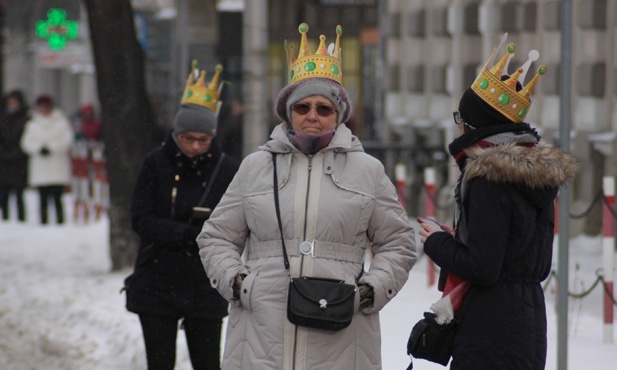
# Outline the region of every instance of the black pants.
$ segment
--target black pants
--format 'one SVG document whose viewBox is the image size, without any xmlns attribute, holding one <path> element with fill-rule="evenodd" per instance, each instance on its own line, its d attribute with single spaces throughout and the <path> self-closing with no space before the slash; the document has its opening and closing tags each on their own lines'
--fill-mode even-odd
<svg viewBox="0 0 617 370">
<path fill-rule="evenodd" d="M 25 209 L 23 196 L 24 188 L 18 187 L 0 186 L 0 210 L 2 211 L 4 220 L 9 220 L 9 197 L 11 193 L 14 193 L 16 198 L 18 217 L 19 221 L 25 221 Z"/>
<path fill-rule="evenodd" d="M 220 370 L 220 348 L 222 319 L 183 319 L 154 315 L 148 315 L 140 314 L 139 316 L 144 337 L 148 366 L 148 370 L 174 370 L 176 355 L 176 342 L 178 327 L 178 321 L 183 320 L 182 325 L 185 332 L 191 363 L 194 370 Z"/>
<path fill-rule="evenodd" d="M 56 214 L 56 220 L 58 224 L 64 224 L 64 213 L 62 201 L 62 195 L 64 191 L 64 185 L 51 185 L 49 186 L 41 186 L 37 189 L 39 189 L 40 199 L 40 208 L 41 224 L 48 224 L 48 208 L 49 198 L 53 198 Z"/>
</svg>

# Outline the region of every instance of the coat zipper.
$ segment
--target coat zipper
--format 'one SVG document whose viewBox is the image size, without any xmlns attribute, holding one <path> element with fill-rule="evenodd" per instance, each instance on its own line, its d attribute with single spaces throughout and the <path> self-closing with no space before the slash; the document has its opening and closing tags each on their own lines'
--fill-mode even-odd
<svg viewBox="0 0 617 370">
<path fill-rule="evenodd" d="M 308 159 L 308 172 L 306 193 L 305 204 L 305 210 L 303 230 L 303 240 L 306 239 L 307 227 L 308 208 L 309 202 L 310 185 L 312 170 L 312 160 L 313 156 L 309 154 Z M 298 338 L 297 336 L 298 332 L 298 328 L 296 325 L 295 330 L 295 334 L 293 354 L 293 367 L 295 370 L 296 366 L 297 342 Z M 305 256 L 304 254 L 301 255 L 300 274 L 302 275 L 303 268 L 303 264 Z"/>
</svg>

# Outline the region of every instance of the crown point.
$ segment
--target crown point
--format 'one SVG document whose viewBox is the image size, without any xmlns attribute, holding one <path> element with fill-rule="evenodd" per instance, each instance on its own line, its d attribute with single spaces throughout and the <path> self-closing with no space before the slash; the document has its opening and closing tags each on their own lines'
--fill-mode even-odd
<svg viewBox="0 0 617 370">
<path fill-rule="evenodd" d="M 298 28 L 299 32 L 302 33 L 306 33 L 308 31 L 309 27 L 307 23 L 301 23 Z"/>
<path fill-rule="evenodd" d="M 510 54 L 515 52 L 516 48 L 516 45 L 513 43 L 509 43 L 507 46 L 507 50 Z"/>
<path fill-rule="evenodd" d="M 546 67 L 545 65 L 541 65 L 538 69 L 538 74 L 542 75 L 546 73 Z"/>
<path fill-rule="evenodd" d="M 191 67 L 193 68 L 197 68 L 198 64 L 198 61 L 195 59 L 193 59 L 191 63 Z"/>
<path fill-rule="evenodd" d="M 328 51 L 325 44 L 325 39 L 326 39 L 325 35 L 320 35 L 320 42 L 317 51 L 318 54 L 322 54 L 324 55 L 328 54 Z"/>
<path fill-rule="evenodd" d="M 215 68 L 215 71 L 218 72 L 222 72 L 223 70 L 223 66 L 221 64 L 217 64 Z"/>
<path fill-rule="evenodd" d="M 339 36 L 343 35 L 342 34 L 342 27 L 339 25 L 337 25 L 336 30 L 336 34 Z"/>
</svg>

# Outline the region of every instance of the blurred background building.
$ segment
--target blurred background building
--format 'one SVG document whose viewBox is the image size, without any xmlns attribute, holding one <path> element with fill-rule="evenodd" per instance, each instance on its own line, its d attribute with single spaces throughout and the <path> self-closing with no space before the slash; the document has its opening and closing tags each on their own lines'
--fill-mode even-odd
<svg viewBox="0 0 617 370">
<path fill-rule="evenodd" d="M 559 73 L 561 50 L 560 0 L 262 0 L 267 16 L 266 87 L 263 108 L 267 117 L 264 129 L 267 133 L 276 122 L 273 116 L 272 102 L 286 82 L 286 60 L 282 39 L 298 45 L 298 25 L 305 21 L 310 27 L 308 34 L 314 50 L 320 33 L 333 42 L 336 24 L 344 26 L 342 39 L 344 82 L 351 95 L 355 111 L 350 126 L 361 139 L 367 151 L 381 159 L 392 177 L 397 162 L 407 167 L 406 199 L 411 214 L 422 213 L 423 174 L 426 168 L 436 168 L 439 202 L 445 202 L 450 196 L 456 173 L 445 147 L 457 133 L 451 118 L 462 92 L 471 85 L 480 68 L 505 31 L 521 52 L 510 63 L 511 69 L 523 63 L 530 49 L 540 50 L 539 63 L 547 64 L 549 70 L 540 80 L 533 95 L 534 101 L 527 120 L 535 125 L 546 140 L 559 143 Z M 248 0 L 132 0 L 137 37 L 147 57 L 147 87 L 161 125 L 168 125 L 178 105 L 191 60 L 196 59 L 208 72 L 217 62 L 224 65 L 224 77 L 229 83 L 223 91 L 223 101 L 246 100 L 243 73 L 243 18 Z M 48 93 L 56 97 L 58 105 L 68 113 L 76 112 L 82 103 L 98 104 L 85 9 L 80 0 L 22 0 L 5 2 L 3 90 L 23 89 L 31 103 L 39 93 Z M 572 91 L 572 151 L 581 161 L 580 174 L 572 185 L 573 212 L 582 211 L 593 201 L 605 175 L 615 175 L 617 112 L 615 101 L 615 33 L 617 2 L 608 0 L 574 0 Z M 80 32 L 61 49 L 50 49 L 49 40 L 36 34 L 36 22 L 49 21 L 51 8 L 65 9 L 67 21 L 76 21 Z M 592 234 L 600 231 L 601 202 L 591 206 L 590 216 L 575 224 L 574 230 L 585 228 Z"/>
</svg>

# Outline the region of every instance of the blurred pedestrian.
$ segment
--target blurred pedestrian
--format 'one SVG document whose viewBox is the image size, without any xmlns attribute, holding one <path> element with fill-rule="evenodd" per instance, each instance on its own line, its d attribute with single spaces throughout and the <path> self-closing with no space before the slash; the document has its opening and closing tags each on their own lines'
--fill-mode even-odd
<svg viewBox="0 0 617 370">
<path fill-rule="evenodd" d="M 40 199 L 40 216 L 41 224 L 48 224 L 48 204 L 53 201 L 56 214 L 56 221 L 59 225 L 64 223 L 65 217 L 62 199 L 66 186 L 70 184 L 71 174 L 70 150 L 73 143 L 73 129 L 68 119 L 61 109 L 56 108 L 52 97 L 44 94 L 39 96 L 36 100 L 36 109 L 31 119 L 27 122 L 21 142 L 21 147 L 29 156 L 29 166 L 28 177 L 29 185 L 38 188 Z"/>
<path fill-rule="evenodd" d="M 145 159 L 134 189 L 132 204 L 132 228 L 142 237 L 133 274 L 125 280 L 127 310 L 139 315 L 144 337 L 148 365 L 148 369 L 174 369 L 178 321 L 184 330 L 193 368 L 201 370 L 219 369 L 222 320 L 227 314 L 227 303 L 210 284 L 199 257 L 196 238 L 210 209 L 214 209 L 237 171 L 240 162 L 220 150 L 216 137 L 219 89 L 218 82 L 222 67 L 218 66 L 210 86 L 205 86 L 204 79 L 205 71 L 202 71 L 198 81 L 194 83 L 195 61 L 182 100 L 173 123 L 173 130 L 161 146 L 148 154 Z"/>
<path fill-rule="evenodd" d="M 101 121 L 97 117 L 95 113 L 95 109 L 93 105 L 89 103 L 85 103 L 87 104 L 83 104 L 79 107 L 77 121 L 76 125 L 78 130 L 78 138 L 82 138 L 92 144 L 97 142 L 101 140 L 101 127 L 102 129 Z"/>
<path fill-rule="evenodd" d="M 26 222 L 26 209 L 23 195 L 24 191 L 27 186 L 28 156 L 21 148 L 20 143 L 26 123 L 30 117 L 29 108 L 21 90 L 13 90 L 6 95 L 4 102 L 4 111 L 0 123 L 0 210 L 2 211 L 4 220 L 9 220 L 10 210 L 10 195 L 13 194 L 15 198 L 17 207 L 17 217 L 19 221 Z"/>
<path fill-rule="evenodd" d="M 432 306 L 439 322 L 450 322 L 456 313 L 460 321 L 456 331 L 450 369 L 512 369 L 541 370 L 545 368 L 547 349 L 547 327 L 545 298 L 541 283 L 548 277 L 551 270 L 554 229 L 554 201 L 560 186 L 564 186 L 575 174 L 576 162 L 573 157 L 541 139 L 536 131 L 524 119 L 531 105 L 531 94 L 538 79 L 547 69 L 542 65 L 527 85 L 522 86 L 524 76 L 538 52 L 530 52 L 530 59 L 512 75 L 507 75 L 507 64 L 517 47 L 510 42 L 503 57 L 493 66 L 492 55 L 471 87 L 464 92 L 453 118 L 462 133 L 448 147 L 461 172 L 455 192 L 456 208 L 454 229 L 442 224 L 441 228 L 422 221 L 421 239 L 426 253 L 441 269 L 440 284 L 445 296 Z"/>
</svg>

